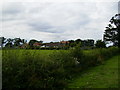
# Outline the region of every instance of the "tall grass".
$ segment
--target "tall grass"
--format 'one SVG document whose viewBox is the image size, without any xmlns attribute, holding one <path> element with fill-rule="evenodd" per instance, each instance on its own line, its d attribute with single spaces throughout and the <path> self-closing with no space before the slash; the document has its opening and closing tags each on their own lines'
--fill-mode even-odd
<svg viewBox="0 0 120 90">
<path fill-rule="evenodd" d="M 99 49 L 93 50 L 86 52 L 80 50 L 80 48 L 76 47 L 75 49 L 69 50 L 55 50 L 51 51 L 31 50 L 2 50 L 2 70 L 3 78 L 2 76 L 3 82 L 3 89 L 5 88 L 9 89 L 18 88 L 56 88 L 65 87 L 67 83 L 66 80 L 70 78 L 71 78 L 72 75 L 75 74 L 81 70 L 85 70 L 85 68 L 96 65 L 100 64 L 105 60 L 109 58 L 118 53 L 118 49 L 114 47 L 113 48 L 105 49 Z M 81 63 L 77 64 L 78 67 L 77 68 L 75 62 L 76 60 Z"/>
<path fill-rule="evenodd" d="M 49 88 L 60 87 L 64 87 L 65 83 L 66 82 L 64 82 L 66 78 L 65 78 L 67 73 L 67 69 L 73 65 L 73 60 L 70 56 L 68 52 L 62 51 L 55 51 L 45 55 L 45 53 L 42 54 L 41 51 L 37 51 L 37 52 L 33 50 L 4 50 L 2 51 L 3 59 L 3 70 L 2 68 L 3 74 L 3 88 L 39 88 Z"/>
<path fill-rule="evenodd" d="M 118 54 L 118 48 L 116 47 L 112 47 L 110 48 L 104 48 L 96 49 L 85 52 L 83 52 L 79 50 L 79 53 L 82 52 L 82 54 L 81 58 L 78 58 L 78 60 L 80 63 L 80 65 L 83 69 L 90 66 L 95 66 L 99 64 L 102 64 L 104 60 L 106 60 L 117 54 Z M 78 56 L 76 58 L 79 56 L 80 56 L 78 53 Z"/>
</svg>

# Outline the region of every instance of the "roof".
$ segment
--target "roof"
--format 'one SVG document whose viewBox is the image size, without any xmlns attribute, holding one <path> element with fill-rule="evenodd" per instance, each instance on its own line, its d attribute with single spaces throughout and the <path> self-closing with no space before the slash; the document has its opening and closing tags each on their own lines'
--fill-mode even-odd
<svg viewBox="0 0 120 90">
<path fill-rule="evenodd" d="M 67 44 L 65 43 L 69 43 L 69 41 L 61 41 L 60 43 Z"/>
</svg>

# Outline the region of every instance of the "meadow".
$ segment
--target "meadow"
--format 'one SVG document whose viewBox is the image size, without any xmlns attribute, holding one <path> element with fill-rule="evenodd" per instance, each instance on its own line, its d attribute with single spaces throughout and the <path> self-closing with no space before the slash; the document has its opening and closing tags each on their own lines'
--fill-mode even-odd
<svg viewBox="0 0 120 90">
<path fill-rule="evenodd" d="M 3 82 L 2 83 L 3 89 L 23 88 L 28 88 L 26 89 L 33 88 L 63 88 L 67 87 L 68 81 L 69 80 L 79 73 L 86 70 L 89 67 L 97 66 L 98 65 L 103 64 L 104 61 L 112 57 L 113 56 L 118 54 L 118 48 L 114 47 L 108 48 L 104 48 L 89 50 L 82 51 L 79 47 L 76 47 L 76 48 L 68 50 L 26 50 L 20 49 L 22 50 L 2 50 L 2 78 Z M 76 64 L 76 61 L 80 62 Z"/>
<path fill-rule="evenodd" d="M 68 88 L 112 88 L 116 89 L 114 88 L 119 88 L 119 85 L 118 80 L 119 82 L 118 73 L 118 58 L 120 58 L 120 55 L 117 55 L 106 61 L 104 61 L 104 64 L 94 67 L 92 67 L 88 69 L 81 73 L 78 73 L 76 77 L 75 77 L 71 80 L 70 81 L 68 85 Z"/>
</svg>

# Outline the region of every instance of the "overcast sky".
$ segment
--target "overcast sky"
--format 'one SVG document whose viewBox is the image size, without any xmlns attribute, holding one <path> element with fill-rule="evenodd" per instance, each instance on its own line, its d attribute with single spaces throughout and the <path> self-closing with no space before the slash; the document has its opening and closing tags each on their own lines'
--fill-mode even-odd
<svg viewBox="0 0 120 90">
<path fill-rule="evenodd" d="M 114 16 L 117 12 L 118 14 L 118 1 L 120 0 L 114 0 L 110 2 L 96 2 L 95 0 L 92 2 L 87 2 L 89 0 L 86 0 L 86 2 L 61 2 L 62 3 L 56 2 L 40 2 L 36 1 L 28 2 L 26 1 L 18 2 L 14 0 L 11 2 L 7 2 L 7 1 L 2 3 L 2 7 L 0 9 L 2 12 L 2 14 L 0 16 L 0 23 L 2 23 L 2 25 L 0 26 L 2 29 L 2 33 L 0 33 L 0 36 L 3 36 L 9 38 L 13 38 L 18 37 L 23 38 L 29 40 L 31 39 L 42 40 L 45 42 L 56 41 L 67 40 L 84 39 L 93 39 L 95 40 L 102 39 L 102 38 L 105 28 L 107 25 L 112 16 Z M 60 0 L 62 1 L 64 0 Z"/>
</svg>

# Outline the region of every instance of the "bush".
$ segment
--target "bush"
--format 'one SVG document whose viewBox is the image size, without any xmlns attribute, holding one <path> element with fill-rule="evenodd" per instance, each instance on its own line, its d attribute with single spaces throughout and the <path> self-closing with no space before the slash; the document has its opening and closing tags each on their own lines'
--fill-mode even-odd
<svg viewBox="0 0 120 90">
<path fill-rule="evenodd" d="M 95 66 L 103 63 L 104 60 L 106 60 L 115 55 L 118 53 L 118 48 L 114 47 L 109 48 L 105 48 L 95 49 L 88 52 L 90 53 L 86 53 L 80 50 L 82 49 L 80 47 L 76 47 L 73 49 L 71 49 L 72 57 L 76 58 L 80 63 L 79 64 L 79 65 L 82 69 L 83 70 L 88 67 L 91 66 Z"/>
<path fill-rule="evenodd" d="M 83 52 L 79 46 L 74 47 L 76 48 L 72 48 L 70 52 L 71 52 L 71 56 L 75 58 L 73 59 L 75 59 L 80 62 L 81 62 L 81 61 L 83 58 Z"/>
<path fill-rule="evenodd" d="M 60 52 L 54 51 L 54 52 L 50 54 L 45 57 L 37 52 L 36 50 L 36 52 L 33 50 L 3 50 L 3 88 L 7 88 L 11 89 L 16 88 L 50 88 L 63 87 L 66 85 L 65 81 L 68 76 L 70 69 L 74 64 L 73 58 L 70 57 L 70 53 L 68 52 L 62 51 L 58 51 Z"/>
<path fill-rule="evenodd" d="M 80 70 L 84 70 L 88 67 L 93 66 L 100 64 L 105 60 L 109 58 L 118 53 L 118 48 L 114 47 L 108 48 L 95 49 L 87 52 L 83 52 L 79 46 L 77 46 L 73 49 L 69 50 L 56 50 L 52 51 L 48 50 L 47 53 L 43 50 L 44 51 L 38 50 L 2 50 L 2 72 L 3 78 L 2 76 L 3 83 L 2 81 L 3 88 L 9 89 L 18 88 L 28 88 L 26 89 L 33 88 L 52 88 L 65 87 L 67 83 L 66 83 L 68 78 L 69 79 L 78 72 L 82 71 Z M 78 65 L 74 65 L 76 60 L 80 62 Z"/>
</svg>

